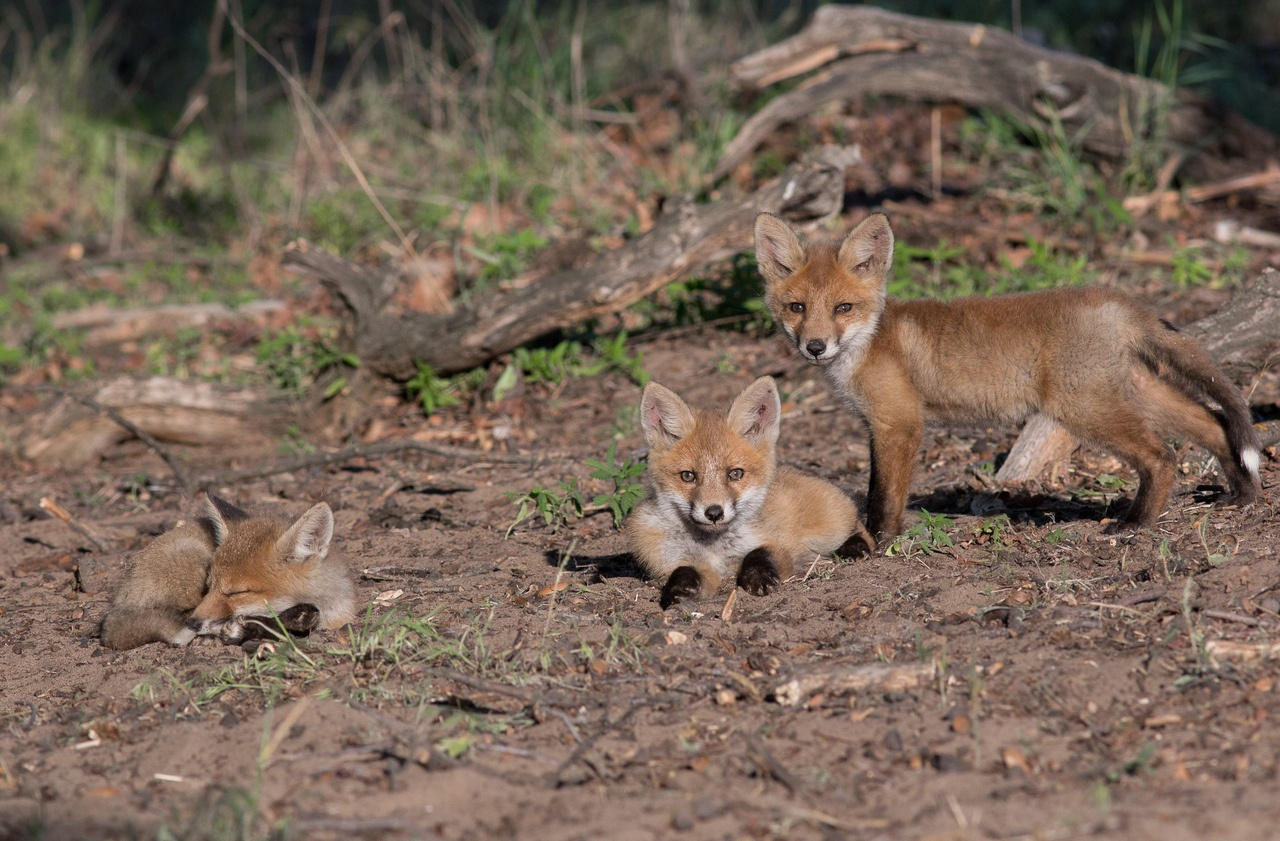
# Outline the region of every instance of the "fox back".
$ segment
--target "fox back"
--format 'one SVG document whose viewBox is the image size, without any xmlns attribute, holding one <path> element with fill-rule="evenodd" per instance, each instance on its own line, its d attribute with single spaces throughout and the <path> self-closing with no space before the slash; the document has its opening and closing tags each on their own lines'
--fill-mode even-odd
<svg viewBox="0 0 1280 841">
<path fill-rule="evenodd" d="M 335 629 L 354 620 L 354 588 L 347 568 L 329 553 L 334 525 L 333 513 L 326 503 L 318 503 L 293 522 L 270 517 L 216 518 L 214 524 L 219 540 L 211 561 L 208 592 L 191 613 L 188 627 L 200 634 L 220 634 L 226 641 L 242 639 L 245 620 L 279 614 L 301 604 L 314 605 L 319 614 L 316 627 Z"/>
</svg>

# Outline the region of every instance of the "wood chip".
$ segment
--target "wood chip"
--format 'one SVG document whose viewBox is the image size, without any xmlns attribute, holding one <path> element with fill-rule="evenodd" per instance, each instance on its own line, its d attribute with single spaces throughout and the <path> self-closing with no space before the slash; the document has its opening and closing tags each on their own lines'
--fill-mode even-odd
<svg viewBox="0 0 1280 841">
<path fill-rule="evenodd" d="M 688 642 L 688 636 L 680 631 L 672 630 L 665 633 L 665 640 L 668 645 L 680 645 Z"/>
<path fill-rule="evenodd" d="M 1031 767 L 1025 755 L 1019 748 L 1010 746 L 1002 748 L 1001 755 L 1004 766 L 1008 769 L 1017 768 L 1028 774 L 1032 773 Z"/>
<path fill-rule="evenodd" d="M 722 609 L 720 616 L 721 620 L 728 623 L 732 618 L 736 602 L 738 590 L 735 587 L 730 593 Z"/>
</svg>

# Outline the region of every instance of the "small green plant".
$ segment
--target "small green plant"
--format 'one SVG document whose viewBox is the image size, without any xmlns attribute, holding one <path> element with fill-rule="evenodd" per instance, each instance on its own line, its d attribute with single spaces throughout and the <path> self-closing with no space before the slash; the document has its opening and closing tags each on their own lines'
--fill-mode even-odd
<svg viewBox="0 0 1280 841">
<path fill-rule="evenodd" d="M 596 340 L 593 344 L 595 360 L 580 371 L 577 376 L 588 377 L 611 370 L 616 370 L 625 375 L 636 384 L 642 387 L 650 381 L 650 375 L 643 363 L 643 353 L 638 351 L 633 355 L 627 349 L 627 331 L 620 331 L 611 338 L 605 337 Z"/>
<path fill-rule="evenodd" d="M 1004 513 L 997 516 L 985 519 L 973 527 L 973 535 L 978 542 L 987 544 L 997 550 L 1007 548 L 1008 544 L 1006 533 L 1010 525 L 1009 517 Z"/>
<path fill-rule="evenodd" d="M 1171 278 L 1174 284 L 1183 289 L 1195 286 L 1206 285 L 1215 279 L 1212 267 L 1200 259 L 1194 248 L 1190 247 L 1174 248 L 1171 258 Z"/>
<path fill-rule="evenodd" d="M 307 440 L 301 429 L 296 425 L 290 425 L 281 437 L 279 449 L 282 453 L 292 455 L 307 455 L 315 452 L 315 446 Z"/>
<path fill-rule="evenodd" d="M 508 538 L 514 529 L 535 513 L 541 514 L 546 525 L 554 532 L 583 516 L 585 509 L 585 500 L 576 478 L 558 481 L 558 490 L 535 486 L 525 493 L 509 492 L 505 494 L 518 508 L 517 515 L 505 533 Z"/>
<path fill-rule="evenodd" d="M 256 357 L 271 385 L 290 395 L 301 396 L 323 374 L 333 368 L 341 366 L 356 368 L 361 364 L 354 354 L 337 349 L 323 339 L 306 335 L 294 324 L 283 329 L 269 333 L 257 344 Z M 329 399 L 341 392 L 347 383 L 345 377 L 339 376 L 329 383 L 324 392 L 325 399 Z"/>
<path fill-rule="evenodd" d="M 586 367 L 581 343 L 565 339 L 552 347 L 541 347 L 535 348 L 519 347 L 513 353 L 513 362 L 523 374 L 526 382 L 533 383 L 545 382 L 556 385 L 576 375 Z"/>
<path fill-rule="evenodd" d="M 1066 538 L 1067 534 L 1063 528 L 1059 527 L 1055 527 L 1044 538 L 1045 542 L 1051 545 L 1055 546 L 1061 543 Z"/>
<path fill-rule="evenodd" d="M 956 524 L 944 514 L 934 514 L 922 509 L 920 513 L 920 521 L 909 528 L 891 543 L 886 551 L 886 555 L 909 555 L 916 549 L 927 556 L 953 546 L 955 540 L 946 532 Z"/>
<path fill-rule="evenodd" d="M 404 384 L 407 397 L 420 403 L 426 415 L 430 416 L 440 409 L 450 406 L 458 405 L 460 401 L 456 385 L 451 379 L 439 377 L 430 365 L 421 361 L 415 361 L 418 373 Z"/>
<path fill-rule="evenodd" d="M 593 468 L 590 477 L 601 480 L 612 481 L 614 487 L 613 492 L 595 495 L 592 500 L 592 506 L 605 506 L 610 510 L 615 528 L 620 528 L 623 520 L 633 507 L 643 496 L 644 488 L 641 483 L 634 480 L 645 472 L 646 467 L 644 463 L 627 460 L 618 465 L 616 458 L 616 450 L 617 442 L 615 438 L 610 444 L 604 461 L 588 458 L 587 465 Z"/>
<path fill-rule="evenodd" d="M 469 247 L 468 251 L 484 263 L 477 277 L 478 282 L 483 283 L 511 278 L 523 271 L 533 255 L 548 244 L 548 240 L 529 228 L 515 231 L 500 233 L 484 239 L 477 246 Z"/>
</svg>

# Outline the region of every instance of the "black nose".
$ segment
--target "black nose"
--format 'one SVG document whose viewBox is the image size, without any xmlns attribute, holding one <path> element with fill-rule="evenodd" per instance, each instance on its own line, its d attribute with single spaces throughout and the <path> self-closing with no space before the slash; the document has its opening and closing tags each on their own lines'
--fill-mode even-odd
<svg viewBox="0 0 1280 841">
<path fill-rule="evenodd" d="M 825 342 L 819 339 L 812 339 L 805 346 L 806 351 L 815 358 L 820 356 L 825 350 L 826 346 Z"/>
<path fill-rule="evenodd" d="M 188 629 L 197 632 L 202 629 L 202 620 L 191 618 L 187 620 L 186 625 Z"/>
<path fill-rule="evenodd" d="M 706 508 L 704 512 L 707 519 L 714 523 L 717 522 L 723 518 L 724 514 L 723 508 L 718 505 L 711 505 Z"/>
</svg>

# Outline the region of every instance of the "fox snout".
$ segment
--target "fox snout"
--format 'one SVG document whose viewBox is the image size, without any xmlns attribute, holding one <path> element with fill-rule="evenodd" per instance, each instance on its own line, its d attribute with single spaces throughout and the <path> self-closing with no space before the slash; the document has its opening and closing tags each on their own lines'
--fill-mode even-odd
<svg viewBox="0 0 1280 841">
<path fill-rule="evenodd" d="M 732 503 L 724 505 L 716 503 L 705 505 L 693 500 L 689 507 L 690 517 L 697 524 L 705 527 L 718 528 L 726 525 L 733 520 L 735 513 Z"/>
<path fill-rule="evenodd" d="M 808 356 L 815 360 L 821 358 L 827 347 L 826 341 L 817 338 L 806 341 L 803 349 Z"/>
</svg>

